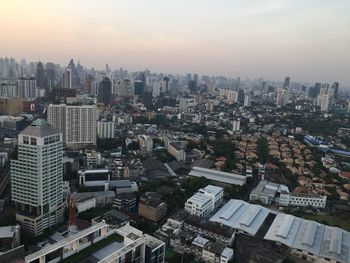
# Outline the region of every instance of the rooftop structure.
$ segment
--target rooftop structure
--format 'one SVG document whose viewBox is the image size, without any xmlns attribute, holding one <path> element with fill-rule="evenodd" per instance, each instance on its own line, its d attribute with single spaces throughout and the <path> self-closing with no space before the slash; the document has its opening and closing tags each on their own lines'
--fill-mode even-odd
<svg viewBox="0 0 350 263">
<path fill-rule="evenodd" d="M 217 222 L 235 229 L 239 232 L 255 236 L 258 231 L 269 214 L 269 210 L 261 206 L 257 205 L 253 205 L 245 202 L 241 200 L 236 200 L 232 199 L 222 207 L 210 220 L 212 222 Z"/>
<path fill-rule="evenodd" d="M 244 185 L 246 182 L 246 177 L 242 175 L 231 173 L 223 172 L 211 169 L 203 168 L 195 166 L 195 168 L 194 166 L 189 174 L 190 176 L 199 177 L 204 177 L 210 180 L 219 182 L 227 184 L 239 185 L 240 186 Z"/>
<path fill-rule="evenodd" d="M 278 214 L 265 236 L 265 239 L 277 242 L 283 244 L 292 249 L 292 253 L 305 258 L 311 261 L 317 261 L 321 258 L 325 260 L 325 261 L 346 263 L 350 262 L 350 233 L 342 229 L 336 227 L 326 226 L 317 222 L 303 219 L 291 215 L 283 214 Z"/>
<path fill-rule="evenodd" d="M 274 183 L 267 181 L 263 180 L 259 182 L 259 183 L 252 191 L 250 195 L 250 201 L 259 201 L 264 204 L 266 205 L 270 205 L 274 200 L 277 193 L 285 192 L 289 194 L 289 190 L 287 186 Z"/>
</svg>

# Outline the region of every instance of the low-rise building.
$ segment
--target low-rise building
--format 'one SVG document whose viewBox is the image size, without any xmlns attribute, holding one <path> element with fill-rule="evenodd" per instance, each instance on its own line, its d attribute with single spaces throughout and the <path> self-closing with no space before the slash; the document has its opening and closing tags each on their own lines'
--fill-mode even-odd
<svg viewBox="0 0 350 263">
<path fill-rule="evenodd" d="M 204 177 L 212 181 L 213 181 L 224 184 L 230 184 L 242 186 L 245 185 L 246 181 L 246 176 L 238 174 L 231 173 L 219 171 L 212 169 L 210 169 L 194 166 L 189 174 L 189 175 L 195 177 Z"/>
<path fill-rule="evenodd" d="M 173 142 L 169 142 L 168 147 L 168 149 L 167 147 L 169 153 L 176 158 L 177 161 L 182 162 L 180 161 L 184 162 L 186 159 L 186 142 L 178 141 L 171 141 Z"/>
<path fill-rule="evenodd" d="M 132 193 L 118 193 L 120 194 L 116 194 L 113 204 L 113 208 L 114 207 L 119 210 L 124 211 L 133 211 L 136 207 L 136 196 Z"/>
<path fill-rule="evenodd" d="M 259 183 L 252 191 L 250 194 L 249 199 L 251 201 L 258 201 L 265 205 L 271 205 L 274 201 L 277 194 L 278 193 L 289 193 L 289 190 L 287 186 L 274 183 L 267 181 L 263 180 L 259 182 Z"/>
<path fill-rule="evenodd" d="M 153 148 L 153 141 L 151 137 L 146 135 L 140 135 L 138 136 L 138 140 L 140 147 L 140 148 L 142 151 L 151 152 Z"/>
<path fill-rule="evenodd" d="M 90 255 L 94 260 L 93 262 L 103 262 L 107 263 L 128 261 L 132 262 L 147 263 L 163 263 L 165 258 L 165 243 L 147 234 L 143 234 L 142 231 L 132 227 L 127 223 L 117 228 L 103 222 L 97 222 L 90 227 L 62 239 L 52 244 L 47 245 L 40 250 L 28 255 L 24 257 L 24 262 L 28 263 L 37 262 L 44 262 L 48 261 L 53 262 L 58 262 L 66 259 L 71 262 L 70 257 L 82 250 L 112 235 L 119 235 L 121 240 L 120 241 L 116 241 L 109 245 Z"/>
<path fill-rule="evenodd" d="M 187 200 L 185 204 L 185 210 L 191 214 L 194 215 L 204 218 L 206 218 L 211 215 L 212 212 L 217 209 L 218 206 L 222 203 L 223 197 L 223 188 L 215 186 L 209 185 L 203 189 L 199 189 L 199 191 Z"/>
<path fill-rule="evenodd" d="M 337 263 L 346 263 L 350 262 L 349 243 L 350 245 L 350 233 L 340 228 L 327 226 L 314 221 L 299 218 L 292 215 L 284 214 L 278 214 L 264 237 L 265 240 L 273 241 L 280 245 L 282 244 L 288 247 L 292 254 L 310 262 L 315 262 L 324 263 L 328 262 Z"/>
<path fill-rule="evenodd" d="M 163 201 L 161 199 L 150 196 L 144 196 L 140 198 L 140 201 L 138 207 L 138 211 L 139 215 L 151 221 L 157 222 L 163 218 L 166 215 L 167 211 L 167 204 Z"/>
<path fill-rule="evenodd" d="M 320 208 L 324 209 L 326 206 L 327 196 L 322 196 L 314 194 L 294 193 L 281 193 L 280 197 L 279 198 L 279 205 L 282 206 L 293 206 L 304 207 L 311 206 L 314 208 Z"/>
</svg>

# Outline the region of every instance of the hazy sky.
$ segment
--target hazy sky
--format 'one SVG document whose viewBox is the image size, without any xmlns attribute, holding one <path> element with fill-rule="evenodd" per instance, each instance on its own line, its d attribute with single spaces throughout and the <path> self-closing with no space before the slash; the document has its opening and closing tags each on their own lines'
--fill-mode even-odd
<svg viewBox="0 0 350 263">
<path fill-rule="evenodd" d="M 337 81 L 350 87 L 350 0 L 185 0 L 65 0 L 0 0 L 0 57 L 9 56 L 35 61 L 39 58 L 43 61 L 52 61 L 66 65 L 71 57 L 90 67 L 103 68 L 107 61 L 111 68 L 124 67 L 131 70 L 141 70 L 147 68 L 155 72 L 213 74 L 237 77 L 263 77 L 271 79 L 282 79 L 287 75 L 296 80 L 313 82 L 318 81 Z"/>
</svg>

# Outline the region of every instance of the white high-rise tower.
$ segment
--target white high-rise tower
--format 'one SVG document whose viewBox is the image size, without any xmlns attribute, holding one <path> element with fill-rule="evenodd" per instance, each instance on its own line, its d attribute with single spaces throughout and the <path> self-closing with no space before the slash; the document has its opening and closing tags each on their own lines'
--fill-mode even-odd
<svg viewBox="0 0 350 263">
<path fill-rule="evenodd" d="M 42 234 L 44 230 L 62 221 L 64 208 L 62 182 L 63 184 L 63 169 L 62 165 L 63 149 L 62 133 L 50 125 L 44 120 L 38 119 L 21 132 L 18 137 L 18 160 L 11 160 L 11 194 L 16 210 L 16 220 L 22 223 L 23 229 L 33 235 L 38 235 Z"/>
</svg>

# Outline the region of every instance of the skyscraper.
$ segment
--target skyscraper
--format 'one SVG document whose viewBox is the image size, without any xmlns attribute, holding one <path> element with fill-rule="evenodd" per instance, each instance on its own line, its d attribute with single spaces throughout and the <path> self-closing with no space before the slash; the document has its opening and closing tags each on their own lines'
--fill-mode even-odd
<svg viewBox="0 0 350 263">
<path fill-rule="evenodd" d="M 108 105 L 110 104 L 111 97 L 111 93 L 112 85 L 110 80 L 108 77 L 104 77 L 102 81 L 100 82 L 98 90 L 98 102 Z"/>
<path fill-rule="evenodd" d="M 283 86 L 282 88 L 285 89 L 289 89 L 290 83 L 290 77 L 286 77 L 284 81 Z"/>
<path fill-rule="evenodd" d="M 68 89 L 72 89 L 72 70 L 70 68 L 66 68 L 65 72 L 63 74 L 63 88 Z"/>
<path fill-rule="evenodd" d="M 334 90 L 334 99 L 337 99 L 338 98 L 339 84 L 338 82 L 334 82 L 332 86 L 332 87 Z"/>
<path fill-rule="evenodd" d="M 277 97 L 276 102 L 277 107 L 281 107 L 286 105 L 288 102 L 288 92 L 287 90 L 282 88 L 283 89 L 279 89 L 277 93 Z"/>
<path fill-rule="evenodd" d="M 36 83 L 37 87 L 41 89 L 46 89 L 44 90 L 48 91 L 48 87 L 47 78 L 44 68 L 43 64 L 40 61 L 37 65 L 35 77 L 36 79 Z"/>
<path fill-rule="evenodd" d="M 37 96 L 36 82 L 35 78 L 31 77 L 22 77 L 17 81 L 18 87 L 18 96 L 24 98 L 35 99 Z"/>
<path fill-rule="evenodd" d="M 92 146 L 96 145 L 96 105 L 82 105 L 78 106 L 74 105 L 58 104 L 50 104 L 48 107 L 47 114 L 48 122 L 54 127 L 60 130 L 63 134 L 63 136 L 66 147 L 75 149 L 79 149 L 90 145 Z"/>
<path fill-rule="evenodd" d="M 244 107 L 250 107 L 251 105 L 251 94 L 252 93 L 249 92 L 245 93 L 244 102 Z"/>
<path fill-rule="evenodd" d="M 16 210 L 16 220 L 22 223 L 23 229 L 33 235 L 40 235 L 47 229 L 63 220 L 63 191 L 62 187 L 63 179 L 63 173 L 62 160 L 63 152 L 62 133 L 48 124 L 45 120 L 38 119 L 21 132 L 18 137 L 18 160 L 11 160 L 11 194 Z"/>
</svg>

